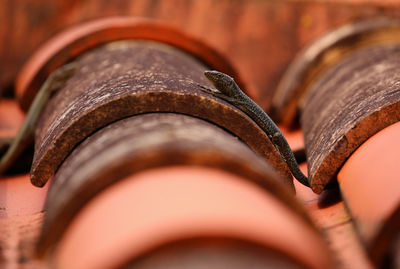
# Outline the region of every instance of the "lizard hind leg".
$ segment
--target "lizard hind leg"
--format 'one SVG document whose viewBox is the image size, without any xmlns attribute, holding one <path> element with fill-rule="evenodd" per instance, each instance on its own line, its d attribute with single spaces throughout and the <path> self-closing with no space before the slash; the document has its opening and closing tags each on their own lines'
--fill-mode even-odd
<svg viewBox="0 0 400 269">
<path fill-rule="evenodd" d="M 298 165 L 294 155 L 282 133 L 278 132 L 277 132 L 272 135 L 271 140 L 271 141 L 278 150 L 281 156 L 287 164 L 292 173 L 293 176 L 302 184 L 308 187 L 310 187 L 307 177 L 302 173 Z"/>
<path fill-rule="evenodd" d="M 287 158 L 286 160 L 285 154 L 283 154 L 284 147 L 282 138 L 283 138 L 281 133 L 277 132 L 272 135 L 268 135 L 269 138 L 272 143 L 277 150 L 280 155 L 287 164 Z"/>
<path fill-rule="evenodd" d="M 278 150 L 281 151 L 282 147 L 283 149 L 284 144 L 283 139 L 284 139 L 282 134 L 280 132 L 276 132 L 271 136 L 269 136 L 269 137 L 271 141 Z"/>
</svg>

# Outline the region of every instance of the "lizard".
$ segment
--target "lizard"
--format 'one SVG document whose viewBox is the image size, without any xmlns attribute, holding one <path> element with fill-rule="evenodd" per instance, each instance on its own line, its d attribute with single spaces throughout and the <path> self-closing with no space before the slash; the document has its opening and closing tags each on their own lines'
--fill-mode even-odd
<svg viewBox="0 0 400 269">
<path fill-rule="evenodd" d="M 206 70 L 204 74 L 209 81 L 214 85 L 216 89 L 209 88 L 202 85 L 198 84 L 202 89 L 202 90 L 226 101 L 242 111 L 255 121 L 260 128 L 265 132 L 272 143 L 276 148 L 283 159 L 287 164 L 292 174 L 299 182 L 308 187 L 310 187 L 308 179 L 301 171 L 293 153 L 286 139 L 279 128 L 263 109 L 244 93 L 236 83 L 233 78 L 228 75 L 218 71 L 212 70 Z"/>
<path fill-rule="evenodd" d="M 2 146 L 6 147 L 8 143 L 8 148 L 4 155 L 0 158 L 0 175 L 6 172 L 10 167 L 33 141 L 35 127 L 42 112 L 54 92 L 64 85 L 67 80 L 75 73 L 76 67 L 76 63 L 69 63 L 59 68 L 50 74 L 39 90 L 33 101 L 31 106 L 23 123 L 16 136 L 12 139 L 8 141 L 3 141 Z"/>
</svg>

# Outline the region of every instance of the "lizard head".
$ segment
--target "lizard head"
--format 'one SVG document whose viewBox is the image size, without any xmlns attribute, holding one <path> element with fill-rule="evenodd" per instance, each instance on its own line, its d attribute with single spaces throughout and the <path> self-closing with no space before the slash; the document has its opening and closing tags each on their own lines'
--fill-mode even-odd
<svg viewBox="0 0 400 269">
<path fill-rule="evenodd" d="M 218 71 L 212 70 L 208 70 L 204 72 L 204 74 L 213 84 L 219 91 L 228 96 L 232 96 L 235 94 L 232 89 L 235 84 L 234 79 L 226 74 L 223 73 Z"/>
</svg>

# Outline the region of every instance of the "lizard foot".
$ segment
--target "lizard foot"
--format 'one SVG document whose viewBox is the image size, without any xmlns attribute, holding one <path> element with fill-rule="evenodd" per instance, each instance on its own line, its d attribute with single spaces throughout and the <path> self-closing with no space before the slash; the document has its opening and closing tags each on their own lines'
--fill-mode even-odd
<svg viewBox="0 0 400 269">
<path fill-rule="evenodd" d="M 221 92 L 219 90 L 207 87 L 203 85 L 197 83 L 196 85 L 200 87 L 202 91 L 207 93 L 215 95 L 216 94 L 220 94 Z"/>
<path fill-rule="evenodd" d="M 226 95 L 217 89 L 210 88 L 202 85 L 201 84 L 197 84 L 202 90 L 202 91 L 210 94 L 221 99 L 222 99 L 235 106 L 241 106 L 245 105 L 245 102 L 238 100 L 232 97 Z"/>
</svg>

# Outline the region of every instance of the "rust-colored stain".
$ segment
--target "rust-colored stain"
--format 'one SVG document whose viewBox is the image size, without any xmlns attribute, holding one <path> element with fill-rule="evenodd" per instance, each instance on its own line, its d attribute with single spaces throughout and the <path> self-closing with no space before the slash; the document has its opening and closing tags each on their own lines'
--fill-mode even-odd
<svg viewBox="0 0 400 269">
<path fill-rule="evenodd" d="M 37 186 L 43 186 L 54 173 L 64 159 L 78 143 L 91 133 L 107 124 L 119 119 L 137 114 L 155 112 L 173 112 L 195 116 L 212 122 L 228 130 L 234 134 L 267 160 L 286 178 L 291 178 L 290 172 L 265 133 L 246 115 L 238 109 L 224 101 L 204 92 L 198 84 L 211 86 L 203 73 L 208 67 L 189 55 L 173 47 L 159 43 L 143 41 L 121 41 L 112 43 L 87 53 L 77 61 L 78 69 L 73 77 L 56 94 L 50 101 L 39 121 L 36 131 L 35 144 L 36 148 L 31 171 L 31 181 Z"/>
</svg>

